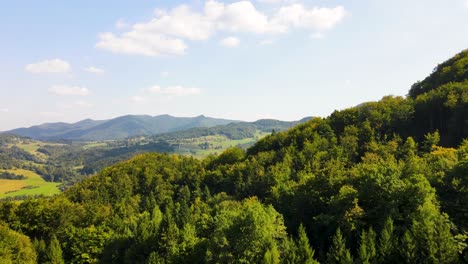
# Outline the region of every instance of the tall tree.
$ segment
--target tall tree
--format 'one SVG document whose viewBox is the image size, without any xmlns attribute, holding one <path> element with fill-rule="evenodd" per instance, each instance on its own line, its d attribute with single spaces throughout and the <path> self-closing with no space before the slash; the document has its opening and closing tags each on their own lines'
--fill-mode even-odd
<svg viewBox="0 0 468 264">
<path fill-rule="evenodd" d="M 311 247 L 307 236 L 306 231 L 302 224 L 299 227 L 298 231 L 297 250 L 297 259 L 298 263 L 310 264 L 314 264 L 318 263 L 314 258 L 314 251 Z"/>
<path fill-rule="evenodd" d="M 352 264 L 353 260 L 350 251 L 346 246 L 346 241 L 342 234 L 342 233 L 340 228 L 338 228 L 332 240 L 332 244 L 327 254 L 327 259 L 328 263 L 333 264 Z"/>
<path fill-rule="evenodd" d="M 394 240 L 394 228 L 393 221 L 391 218 L 387 218 L 387 219 L 381 232 L 379 240 L 378 252 L 379 254 L 379 262 L 382 263 L 391 263 L 392 261 L 392 257 L 394 246 L 395 241 Z"/>
<path fill-rule="evenodd" d="M 55 235 L 52 235 L 49 245 L 47 253 L 46 252 L 47 259 L 46 263 L 49 264 L 64 264 L 63 254 L 62 253 L 62 249 L 60 245 L 60 243 Z"/>
<path fill-rule="evenodd" d="M 370 229 L 368 231 L 364 230 L 362 230 L 360 237 L 358 252 L 358 255 L 359 263 L 366 264 L 375 263 L 377 254 L 376 249 L 376 234 L 372 228 L 368 228 Z"/>
</svg>

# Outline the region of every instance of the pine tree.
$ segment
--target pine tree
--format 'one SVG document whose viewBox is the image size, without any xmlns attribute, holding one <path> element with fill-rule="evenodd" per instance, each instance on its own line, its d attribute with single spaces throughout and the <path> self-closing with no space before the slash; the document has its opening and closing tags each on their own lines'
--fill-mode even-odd
<svg viewBox="0 0 468 264">
<path fill-rule="evenodd" d="M 359 258 L 359 263 L 374 263 L 377 255 L 375 243 L 376 238 L 376 234 L 372 228 L 369 228 L 369 231 L 362 230 L 358 252 Z"/>
<path fill-rule="evenodd" d="M 38 263 L 45 263 L 47 258 L 46 254 L 47 252 L 47 247 L 45 241 L 42 239 L 38 240 L 36 237 L 33 241 L 33 244 L 37 253 L 38 258 L 37 259 Z"/>
<path fill-rule="evenodd" d="M 283 245 L 283 249 L 284 255 L 282 261 L 283 263 L 290 264 L 298 263 L 297 248 L 297 246 L 295 242 L 292 238 L 290 238 L 286 240 Z"/>
<path fill-rule="evenodd" d="M 272 241 L 269 249 L 265 252 L 263 260 L 263 264 L 279 264 L 280 262 L 280 254 L 276 245 L 277 244 Z"/>
<path fill-rule="evenodd" d="M 167 262 L 163 259 L 163 258 L 159 256 L 157 252 L 151 252 L 146 261 L 146 264 L 162 264 Z"/>
<path fill-rule="evenodd" d="M 380 235 L 378 251 L 379 251 L 379 262 L 382 263 L 391 263 L 392 261 L 391 257 L 392 258 L 394 242 L 394 229 L 393 220 L 390 218 L 388 218 L 385 223 Z"/>
<path fill-rule="evenodd" d="M 327 254 L 327 259 L 329 264 L 352 264 L 353 260 L 350 251 L 346 247 L 346 241 L 344 237 L 342 235 L 341 230 L 342 229 L 338 228 L 335 235 L 334 236 L 332 241 L 332 245 Z"/>
<path fill-rule="evenodd" d="M 436 249 L 437 249 L 435 254 L 437 259 L 439 263 L 455 263 L 458 258 L 458 252 L 457 245 L 451 232 L 450 229 L 449 221 L 445 215 L 442 215 L 435 220 L 434 230 L 435 232 L 433 241 L 436 245 Z"/>
<path fill-rule="evenodd" d="M 59 242 L 55 235 L 52 235 L 46 255 L 47 261 L 44 263 L 53 264 L 64 264 L 64 261 L 61 247 Z"/>
<path fill-rule="evenodd" d="M 297 251 L 298 263 L 305 263 L 309 264 L 318 263 L 314 258 L 314 250 L 310 247 L 309 240 L 307 236 L 306 231 L 302 224 L 299 227 L 298 232 Z"/>
<path fill-rule="evenodd" d="M 409 230 L 407 230 L 401 239 L 399 249 L 399 254 L 402 262 L 405 263 L 415 263 L 416 259 L 416 245 L 413 237 Z"/>
</svg>

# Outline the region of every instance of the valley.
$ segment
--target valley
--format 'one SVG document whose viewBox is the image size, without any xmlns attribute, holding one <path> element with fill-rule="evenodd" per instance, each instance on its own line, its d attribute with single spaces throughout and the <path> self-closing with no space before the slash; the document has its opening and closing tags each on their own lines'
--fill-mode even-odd
<svg viewBox="0 0 468 264">
<path fill-rule="evenodd" d="M 274 120 L 261 120 L 251 123 L 244 122 L 212 127 L 201 127 L 169 133 L 123 139 L 114 139 L 103 141 L 74 141 L 68 138 L 54 141 L 44 141 L 5 133 L 0 135 L 0 168 L 7 172 L 11 172 L 27 178 L 23 180 L 1 180 L 0 199 L 4 198 L 23 199 L 24 197 L 42 195 L 48 196 L 58 193 L 59 189 L 64 190 L 79 181 L 98 172 L 105 167 L 120 161 L 126 160 L 140 153 L 150 152 L 171 153 L 203 159 L 210 155 L 219 155 L 228 148 L 237 147 L 246 149 L 262 138 L 270 134 L 272 130 L 281 131 L 287 129 L 295 124 L 303 122 L 309 118 L 296 122 L 286 122 Z"/>
</svg>

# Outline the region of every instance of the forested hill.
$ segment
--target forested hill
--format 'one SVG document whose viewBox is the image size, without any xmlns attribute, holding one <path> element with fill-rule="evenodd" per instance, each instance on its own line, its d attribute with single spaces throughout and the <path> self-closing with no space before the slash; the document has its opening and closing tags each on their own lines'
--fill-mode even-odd
<svg viewBox="0 0 468 264">
<path fill-rule="evenodd" d="M 428 92 L 437 88 L 445 84 L 452 83 L 461 83 L 468 80 L 468 49 L 456 55 L 443 63 L 438 65 L 430 75 L 422 81 L 416 82 L 411 88 L 409 92 L 409 97 L 415 98 L 420 94 Z"/>
<path fill-rule="evenodd" d="M 458 70 L 454 78 L 408 98 L 388 96 L 379 101 L 332 113 L 328 118 L 315 118 L 284 132 L 278 132 L 264 138 L 247 150 L 232 148 L 217 156 L 211 156 L 201 161 L 194 158 L 163 154 L 144 154 L 105 169 L 53 198 L 31 199 L 21 202 L 3 202 L 0 206 L 1 257 L 10 258 L 21 257 L 21 263 L 39 263 L 63 261 L 67 263 L 394 263 L 466 263 L 468 259 L 468 82 Z M 467 58 L 466 51 L 455 58 Z M 444 71 L 440 66 L 433 74 Z"/>
<path fill-rule="evenodd" d="M 262 119 L 252 122 L 236 122 L 225 125 L 221 125 L 212 127 L 198 127 L 185 130 L 161 134 L 150 137 L 154 140 L 162 140 L 195 138 L 200 137 L 214 135 L 221 135 L 232 140 L 254 137 L 258 131 L 263 132 L 282 131 L 287 130 L 312 118 L 313 117 L 306 117 L 296 121 L 283 121 L 271 119 Z"/>
<path fill-rule="evenodd" d="M 15 134 L 36 139 L 45 140 L 59 140 L 63 139 L 68 140 L 96 141 L 101 140 L 113 140 L 122 139 L 135 136 L 152 135 L 177 131 L 184 130 L 196 127 L 211 127 L 219 125 L 225 125 L 230 123 L 239 121 L 212 118 L 201 115 L 196 117 L 175 117 L 168 115 L 151 116 L 145 115 L 127 115 L 108 120 L 95 120 L 87 119 L 73 124 L 63 123 L 49 123 L 27 128 L 20 128 L 4 132 L 11 134 Z"/>
</svg>

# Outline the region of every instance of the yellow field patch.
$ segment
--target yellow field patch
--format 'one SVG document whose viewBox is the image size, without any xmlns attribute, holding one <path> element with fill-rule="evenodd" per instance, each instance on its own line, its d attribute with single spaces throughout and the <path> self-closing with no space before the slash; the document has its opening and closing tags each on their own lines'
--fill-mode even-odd
<svg viewBox="0 0 468 264">
<path fill-rule="evenodd" d="M 14 169 L 5 171 L 19 175 L 23 175 L 27 178 L 23 180 L 10 180 L 0 179 L 0 198 L 19 196 L 40 195 L 44 195 L 48 196 L 60 193 L 58 187 L 61 183 L 47 182 L 39 175 L 31 171 L 22 169 Z M 0 170 L 1 172 L 6 170 Z"/>
<path fill-rule="evenodd" d="M 0 179 L 0 194 L 4 194 L 9 191 L 14 191 L 19 190 L 24 187 L 28 185 L 27 184 L 24 180 L 14 180 Z"/>
</svg>

